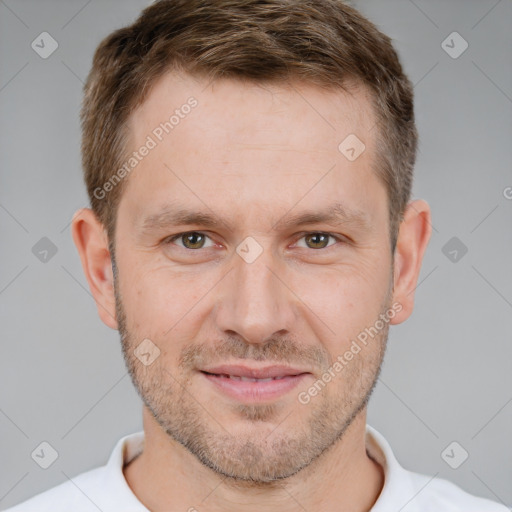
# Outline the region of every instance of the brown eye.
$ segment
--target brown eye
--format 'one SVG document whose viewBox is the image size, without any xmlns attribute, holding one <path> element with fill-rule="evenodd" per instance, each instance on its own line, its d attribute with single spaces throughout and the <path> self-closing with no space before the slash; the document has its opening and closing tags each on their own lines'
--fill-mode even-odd
<svg viewBox="0 0 512 512">
<path fill-rule="evenodd" d="M 314 249 L 322 249 L 326 247 L 330 238 L 334 238 L 331 235 L 323 233 L 312 233 L 304 236 L 304 238 L 308 247 Z"/>
<path fill-rule="evenodd" d="M 198 232 L 189 232 L 176 235 L 171 238 L 167 240 L 167 245 L 179 240 L 181 244 L 185 249 L 190 249 L 192 250 L 197 249 L 201 249 L 204 247 L 205 241 L 208 237 L 202 233 Z"/>
<path fill-rule="evenodd" d="M 182 235 L 182 239 L 184 243 L 184 246 L 190 249 L 196 249 L 201 248 L 204 244 L 204 235 L 194 232 L 188 234 Z"/>
</svg>

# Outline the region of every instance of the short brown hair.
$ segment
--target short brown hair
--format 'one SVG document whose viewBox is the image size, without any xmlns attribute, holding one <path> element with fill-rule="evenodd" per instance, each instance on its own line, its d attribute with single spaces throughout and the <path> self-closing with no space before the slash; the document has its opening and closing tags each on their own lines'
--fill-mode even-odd
<svg viewBox="0 0 512 512">
<path fill-rule="evenodd" d="M 142 103 L 158 78 L 174 69 L 211 80 L 222 77 L 261 83 L 276 83 L 294 79 L 329 89 L 344 89 L 352 82 L 369 89 L 377 122 L 375 172 L 387 189 L 391 246 L 394 253 L 400 222 L 410 197 L 417 146 L 417 132 L 414 121 L 413 88 L 403 71 L 390 39 L 353 8 L 339 0 L 160 0 L 145 8 L 133 25 L 116 30 L 102 41 L 95 53 L 92 67 L 84 87 L 84 98 L 81 112 L 82 130 L 82 159 L 85 181 L 93 210 L 106 229 L 112 242 L 115 229 L 117 206 L 123 190 L 123 181 L 99 199 L 97 193 L 127 158 L 127 122 L 131 113 Z"/>
</svg>

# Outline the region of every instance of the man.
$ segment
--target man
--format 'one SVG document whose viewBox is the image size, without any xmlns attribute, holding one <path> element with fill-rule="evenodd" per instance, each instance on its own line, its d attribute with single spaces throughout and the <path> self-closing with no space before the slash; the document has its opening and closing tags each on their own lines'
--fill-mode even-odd
<svg viewBox="0 0 512 512">
<path fill-rule="evenodd" d="M 412 313 L 415 287 L 431 232 L 429 205 L 424 200 L 409 201 L 417 143 L 412 89 L 388 37 L 353 9 L 337 0 L 305 1 L 163 0 L 148 6 L 133 25 L 114 32 L 99 45 L 86 86 L 82 112 L 84 173 L 92 208 L 75 213 L 71 231 L 102 321 L 120 332 L 126 365 L 143 402 L 144 431 L 120 439 L 106 466 L 89 471 L 16 507 L 10 511 L 284 511 L 506 511 L 505 507 L 471 495 L 447 481 L 411 472 L 400 467 L 384 437 L 366 423 L 367 404 L 381 369 L 390 325 L 404 322 Z"/>
</svg>

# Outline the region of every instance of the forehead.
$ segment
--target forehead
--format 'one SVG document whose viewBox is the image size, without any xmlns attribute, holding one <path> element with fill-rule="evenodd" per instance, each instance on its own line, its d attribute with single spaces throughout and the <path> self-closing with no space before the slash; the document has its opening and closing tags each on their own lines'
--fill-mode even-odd
<svg viewBox="0 0 512 512">
<path fill-rule="evenodd" d="M 229 203 L 246 210 L 259 205 L 262 212 L 268 207 L 287 210 L 300 202 L 310 210 L 329 196 L 342 202 L 349 208 L 369 211 L 378 209 L 377 194 L 381 199 L 385 192 L 371 169 L 376 149 L 373 138 L 374 116 L 369 97 L 364 89 L 352 89 L 350 95 L 342 90 L 328 91 L 314 86 L 291 82 L 286 84 L 257 84 L 226 79 L 211 82 L 172 72 L 165 75 L 155 84 L 142 105 L 132 113 L 129 121 L 130 149 L 136 150 L 152 139 L 154 146 L 131 173 L 121 202 L 125 201 L 141 215 L 158 213 L 158 207 L 187 197 L 204 211 L 206 206 L 215 205 L 219 208 Z M 361 142 L 365 150 L 354 161 L 342 152 L 345 140 Z"/>
<path fill-rule="evenodd" d="M 367 149 L 371 149 L 370 133 L 375 123 L 373 110 L 368 90 L 348 82 L 345 90 L 340 88 L 327 90 L 303 82 L 257 83 L 236 79 L 218 79 L 212 82 L 183 73 L 169 72 L 155 82 L 145 100 L 130 116 L 129 129 L 132 144 L 143 141 L 145 136 L 157 130 L 160 125 L 170 121 L 172 136 L 176 142 L 182 142 L 180 135 L 184 130 L 180 125 L 192 125 L 191 130 L 187 130 L 187 139 L 192 143 L 197 142 L 190 138 L 192 128 L 201 135 L 207 132 L 209 139 L 230 137 L 235 142 L 251 144 L 264 143 L 271 149 L 266 135 L 272 131 L 285 130 L 288 137 L 276 141 L 276 149 L 279 142 L 304 139 L 304 150 L 332 151 L 347 134 L 354 133 L 365 140 Z M 170 139 L 168 132 L 164 130 L 164 138 Z M 189 110 L 191 102 L 197 104 Z"/>
</svg>

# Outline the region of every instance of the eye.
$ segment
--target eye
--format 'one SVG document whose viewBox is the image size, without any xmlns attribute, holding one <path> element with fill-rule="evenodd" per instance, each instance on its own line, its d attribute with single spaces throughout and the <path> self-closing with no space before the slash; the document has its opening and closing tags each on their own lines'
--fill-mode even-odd
<svg viewBox="0 0 512 512">
<path fill-rule="evenodd" d="M 329 233 L 317 232 L 311 232 L 313 233 L 308 233 L 302 236 L 300 240 L 304 239 L 306 242 L 306 248 L 315 249 L 323 249 L 334 244 L 328 244 L 329 238 L 342 243 L 342 239 Z"/>
<path fill-rule="evenodd" d="M 204 244 L 205 240 L 211 238 L 201 232 L 192 231 L 192 232 L 181 233 L 166 239 L 163 243 L 167 244 L 173 243 L 177 240 L 179 240 L 183 243 L 182 247 L 189 250 L 200 249 L 205 248 Z M 214 245 L 212 244 L 210 247 Z"/>
<path fill-rule="evenodd" d="M 210 237 L 204 233 L 195 231 L 176 234 L 164 240 L 164 245 L 173 244 L 177 241 L 181 241 L 181 247 L 190 250 L 196 250 L 215 246 Z M 311 232 L 303 235 L 299 240 L 305 240 L 305 245 L 301 246 L 307 249 L 324 249 L 333 245 L 337 242 L 344 242 L 341 238 L 329 233 L 319 232 Z M 205 242 L 208 238 L 212 242 L 210 246 L 205 246 Z M 334 243 L 329 244 L 329 239 L 333 239 Z"/>
</svg>

